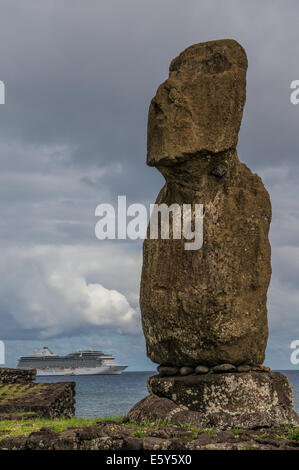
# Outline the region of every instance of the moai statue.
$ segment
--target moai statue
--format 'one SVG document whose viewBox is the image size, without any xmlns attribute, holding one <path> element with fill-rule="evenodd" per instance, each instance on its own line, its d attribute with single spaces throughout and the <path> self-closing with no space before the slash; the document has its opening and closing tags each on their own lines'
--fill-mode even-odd
<svg viewBox="0 0 299 470">
<path fill-rule="evenodd" d="M 144 241 L 140 304 L 148 357 L 155 363 L 170 366 L 213 366 L 225 363 L 236 365 L 263 364 L 268 334 L 266 301 L 271 272 L 268 232 L 271 219 L 271 206 L 269 196 L 260 178 L 239 161 L 236 149 L 246 94 L 246 81 L 247 59 L 244 49 L 234 40 L 217 40 L 190 46 L 171 62 L 168 79 L 160 85 L 149 109 L 147 164 L 156 167 L 167 180 L 156 199 L 156 204 L 203 204 L 203 246 L 196 250 L 185 250 L 186 239 L 148 239 Z"/>
<path fill-rule="evenodd" d="M 158 374 L 148 378 L 149 395 L 135 405 L 129 412 L 126 419 L 135 422 L 167 418 L 172 423 L 192 423 L 198 426 L 225 429 L 233 427 L 251 428 L 284 424 L 299 425 L 299 419 L 293 408 L 293 390 L 287 378 L 278 372 L 271 372 L 263 363 L 268 334 L 266 298 L 271 272 L 268 232 L 271 219 L 271 206 L 269 196 L 260 178 L 239 161 L 236 149 L 245 100 L 247 60 L 244 49 L 234 40 L 218 40 L 191 46 L 171 62 L 169 78 L 160 86 L 150 105 L 148 128 L 148 148 L 147 163 L 157 168 L 167 180 L 155 203 L 183 208 L 186 203 L 192 208 L 194 218 L 196 204 L 203 204 L 203 244 L 197 249 L 186 249 L 186 241 L 183 236 L 175 239 L 171 235 L 185 228 L 178 224 L 174 212 L 170 218 L 170 238 L 166 239 L 163 234 L 163 218 L 159 220 L 162 230 L 155 239 L 150 237 L 150 229 L 144 244 L 140 303 L 148 357 L 158 364 Z"/>
</svg>

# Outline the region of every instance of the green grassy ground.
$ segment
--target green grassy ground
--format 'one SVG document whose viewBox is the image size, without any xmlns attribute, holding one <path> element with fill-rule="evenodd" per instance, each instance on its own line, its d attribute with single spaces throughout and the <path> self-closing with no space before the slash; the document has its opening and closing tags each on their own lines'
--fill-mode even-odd
<svg viewBox="0 0 299 470">
<path fill-rule="evenodd" d="M 74 417 L 70 418 L 44 419 L 40 418 L 28 419 L 23 419 L 9 420 L 0 420 L 0 441 L 6 437 L 27 436 L 33 432 L 39 431 L 41 428 L 46 427 L 57 433 L 70 428 L 88 427 L 101 423 L 99 422 L 112 421 L 121 424 L 124 416 L 119 416 L 115 417 L 78 418 Z M 170 424 L 168 420 L 161 420 L 154 423 L 146 420 L 143 424 L 132 423 L 128 422 L 123 424 L 123 426 L 134 426 L 135 430 L 132 435 L 135 437 L 143 437 L 149 429 L 158 429 L 166 427 Z M 193 432 L 195 438 L 200 433 L 214 434 L 218 432 L 210 429 L 202 429 L 196 428 L 190 424 L 185 424 L 180 427 Z"/>
<path fill-rule="evenodd" d="M 87 427 L 94 425 L 100 421 L 110 420 L 122 422 L 121 421 L 123 417 L 119 417 L 107 418 L 80 418 L 72 417 L 74 418 L 44 419 L 40 418 L 24 420 L 0 420 L 0 440 L 6 437 L 27 436 L 33 432 L 38 431 L 44 427 L 48 427 L 54 432 L 58 433 L 68 428 Z"/>
<path fill-rule="evenodd" d="M 169 420 L 165 420 L 153 423 L 147 420 L 143 424 L 131 423 L 122 423 L 123 416 L 112 417 L 78 418 L 74 417 L 70 418 L 45 419 L 39 418 L 30 419 L 0 420 L 0 441 L 7 437 L 27 436 L 34 432 L 38 431 L 42 428 L 46 427 L 57 433 L 70 428 L 79 428 L 93 426 L 106 421 L 111 421 L 116 422 L 125 426 L 134 426 L 132 437 L 144 437 L 149 429 L 159 429 L 170 425 Z M 281 424 L 280 429 L 281 433 L 275 434 L 274 438 L 283 439 L 299 440 L 299 428 L 295 428 Z M 217 434 L 217 430 L 197 428 L 190 424 L 183 424 L 179 426 L 193 433 L 190 436 L 182 437 L 188 439 L 196 439 L 200 433 L 212 435 Z M 234 428 L 231 431 L 233 435 L 238 435 L 243 433 L 242 429 Z M 263 438 L 269 436 L 267 431 L 262 434 L 256 433 L 255 438 Z M 271 434 L 270 429 L 269 434 Z"/>
</svg>

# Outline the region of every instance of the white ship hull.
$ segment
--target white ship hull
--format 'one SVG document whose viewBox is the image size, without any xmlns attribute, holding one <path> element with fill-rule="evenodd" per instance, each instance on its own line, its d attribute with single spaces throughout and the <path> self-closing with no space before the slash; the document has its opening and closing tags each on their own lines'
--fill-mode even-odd
<svg viewBox="0 0 299 470">
<path fill-rule="evenodd" d="M 91 375 L 117 375 L 122 374 L 123 370 L 127 368 L 127 366 L 101 366 L 103 367 L 85 368 L 75 368 L 69 369 L 65 368 L 63 369 L 59 368 L 55 368 L 37 369 L 37 376 L 68 376 Z"/>
<path fill-rule="evenodd" d="M 105 354 L 101 351 L 95 351 L 91 348 L 88 350 L 81 350 L 62 356 L 53 353 L 46 345 L 41 351 L 29 356 L 24 356 L 20 357 L 17 367 L 20 369 L 36 369 L 37 373 L 36 376 L 69 376 L 92 375 L 117 375 L 122 373 L 127 366 L 119 365 L 111 354 Z"/>
</svg>

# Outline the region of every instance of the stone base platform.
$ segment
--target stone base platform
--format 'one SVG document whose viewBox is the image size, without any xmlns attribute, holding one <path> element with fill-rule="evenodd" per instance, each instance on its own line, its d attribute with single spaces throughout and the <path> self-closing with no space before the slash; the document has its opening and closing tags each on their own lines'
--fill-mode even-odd
<svg viewBox="0 0 299 470">
<path fill-rule="evenodd" d="M 36 369 L 25 369 L 5 368 L 0 368 L 0 384 L 15 384 L 13 383 L 23 384 L 30 383 L 34 381 L 36 377 Z"/>
<path fill-rule="evenodd" d="M 150 395 L 135 405 L 129 412 L 126 419 L 137 423 L 147 420 L 159 420 L 168 419 L 172 424 L 183 423 L 189 423 L 206 428 L 228 429 L 234 427 L 248 429 L 277 426 L 283 424 L 299 425 L 299 418 L 293 409 L 293 390 L 287 378 L 279 372 L 252 372 L 245 373 L 234 372 L 230 373 L 166 377 L 157 375 L 148 378 L 148 388 Z"/>
<path fill-rule="evenodd" d="M 40 417 L 54 418 L 63 416 L 69 418 L 75 415 L 75 382 L 58 382 L 56 383 L 14 383 L 0 384 L 0 420 L 11 419 L 28 419 Z"/>
</svg>

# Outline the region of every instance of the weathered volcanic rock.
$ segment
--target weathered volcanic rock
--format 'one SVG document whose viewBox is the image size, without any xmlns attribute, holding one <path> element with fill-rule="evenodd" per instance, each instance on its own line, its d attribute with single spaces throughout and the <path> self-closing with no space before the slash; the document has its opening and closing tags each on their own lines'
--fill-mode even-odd
<svg viewBox="0 0 299 470">
<path fill-rule="evenodd" d="M 169 78 L 161 84 L 150 104 L 148 126 L 148 147 L 147 164 L 154 165 L 172 163 L 203 151 L 214 154 L 236 147 L 246 94 L 246 81 L 247 59 L 244 49 L 234 40 L 221 40 L 193 45 L 185 50 L 171 62 L 169 70 Z"/>
<path fill-rule="evenodd" d="M 251 366 L 247 365 L 241 365 L 237 367 L 237 371 L 241 373 L 248 372 L 250 372 L 251 368 Z"/>
<path fill-rule="evenodd" d="M 17 383 L 21 384 L 30 383 L 34 381 L 36 376 L 36 369 L 25 369 L 5 368 L 0 368 L 0 384 L 12 384 Z"/>
<path fill-rule="evenodd" d="M 185 376 L 189 375 L 194 373 L 194 368 L 190 367 L 183 367 L 185 366 L 181 367 L 179 371 L 180 375 Z"/>
<path fill-rule="evenodd" d="M 195 373 L 198 374 L 205 374 L 209 372 L 209 368 L 205 366 L 199 365 L 195 368 Z"/>
<path fill-rule="evenodd" d="M 236 426 L 249 429 L 257 427 L 270 427 L 286 423 L 299 426 L 299 418 L 293 410 L 293 390 L 287 378 L 279 373 L 254 372 L 242 373 L 234 372 L 214 375 L 210 374 L 198 376 L 163 378 L 156 376 L 149 377 L 148 384 L 150 395 L 135 405 L 128 414 L 128 418 L 137 422 L 168 418 L 171 423 L 191 423 L 198 426 L 225 429 Z"/>
<path fill-rule="evenodd" d="M 236 370 L 236 367 L 234 365 L 230 364 L 221 364 L 214 367 L 213 366 L 212 372 L 215 373 L 221 373 L 232 372 Z"/>
<path fill-rule="evenodd" d="M 58 382 L 56 383 L 18 383 L 0 384 L 0 420 L 13 419 L 29 419 L 35 417 L 44 417 L 53 418 L 62 416 L 69 418 L 75 415 L 75 382 Z"/>
<path fill-rule="evenodd" d="M 178 405 L 174 402 L 167 398 L 161 397 L 151 394 L 143 399 L 133 406 L 133 407 L 126 416 L 124 422 L 134 422 L 141 423 L 149 419 L 155 421 L 162 421 L 166 419 L 170 419 L 177 413 L 184 411 L 188 412 L 188 408 L 183 405 Z"/>
<path fill-rule="evenodd" d="M 159 373 L 160 376 L 172 376 L 177 375 L 179 370 L 177 367 L 165 366 L 160 365 L 157 369 Z"/>
<path fill-rule="evenodd" d="M 238 431 L 230 430 L 205 430 L 192 426 L 192 429 L 175 424 L 156 425 L 147 423 L 140 429 L 135 423 L 120 425 L 112 422 L 108 424 L 100 422 L 97 426 L 70 428 L 58 433 L 45 427 L 33 432 L 28 436 L 1 436 L 0 445 L 0 450 L 99 450 L 122 451 L 149 450 L 181 450 L 264 450 L 299 450 L 299 443 L 296 437 L 297 433 L 294 428 L 286 428 L 278 427 Z M 184 458 L 182 463 L 189 463 Z M 137 435 L 144 436 L 139 438 L 133 436 Z"/>
<path fill-rule="evenodd" d="M 140 301 L 143 327 L 149 359 L 159 364 L 177 366 L 215 365 L 224 363 L 239 364 L 262 364 L 268 335 L 266 297 L 271 274 L 268 234 L 271 217 L 271 206 L 269 197 L 260 178 L 239 161 L 236 148 L 245 99 L 247 59 L 243 48 L 234 40 L 221 40 L 191 46 L 171 62 L 169 77 L 159 88 L 150 105 L 148 128 L 148 148 L 147 163 L 156 167 L 165 177 L 166 182 L 157 199 L 156 204 L 200 204 L 204 205 L 203 246 L 197 250 L 185 250 L 185 239 L 146 239 L 144 243 Z M 170 220 L 170 235 L 173 228 Z"/>
</svg>

